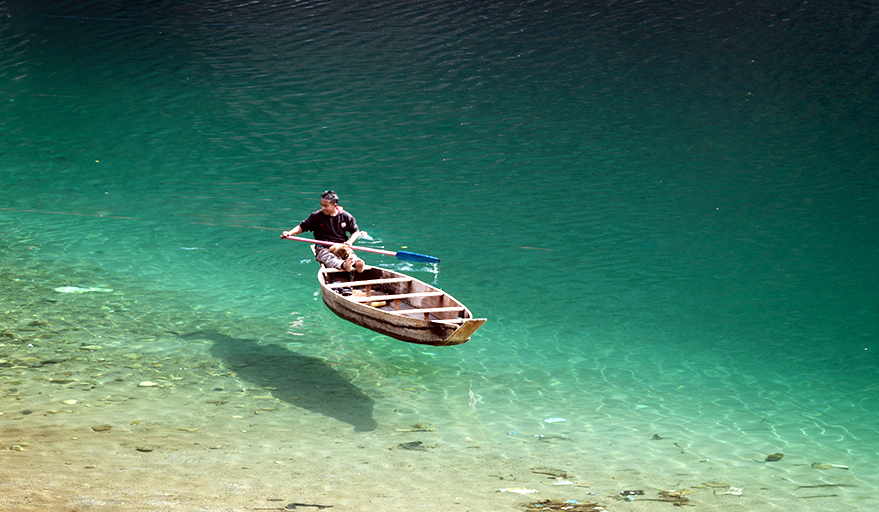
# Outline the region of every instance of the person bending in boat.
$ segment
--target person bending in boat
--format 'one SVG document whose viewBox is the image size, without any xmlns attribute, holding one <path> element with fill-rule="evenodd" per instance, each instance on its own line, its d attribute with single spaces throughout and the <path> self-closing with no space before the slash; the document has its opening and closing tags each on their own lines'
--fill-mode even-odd
<svg viewBox="0 0 879 512">
<path fill-rule="evenodd" d="M 334 246 L 315 245 L 315 252 L 316 260 L 326 267 L 361 272 L 364 267 L 364 261 L 355 255 L 351 247 L 360 235 L 355 218 L 338 204 L 338 195 L 329 189 L 321 195 L 321 208 L 310 214 L 308 218 L 291 230 L 284 231 L 282 236 L 295 236 L 307 231 L 313 231 L 315 239 L 335 242 Z"/>
</svg>

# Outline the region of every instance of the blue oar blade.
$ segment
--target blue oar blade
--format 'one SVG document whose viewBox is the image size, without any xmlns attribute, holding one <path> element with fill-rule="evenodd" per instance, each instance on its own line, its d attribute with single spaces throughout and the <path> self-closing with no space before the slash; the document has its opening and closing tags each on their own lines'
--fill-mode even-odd
<svg viewBox="0 0 879 512">
<path fill-rule="evenodd" d="M 432 256 L 415 253 L 404 251 L 396 251 L 396 258 L 400 260 L 407 261 L 417 262 L 438 263 L 440 262 L 440 259 Z"/>
</svg>

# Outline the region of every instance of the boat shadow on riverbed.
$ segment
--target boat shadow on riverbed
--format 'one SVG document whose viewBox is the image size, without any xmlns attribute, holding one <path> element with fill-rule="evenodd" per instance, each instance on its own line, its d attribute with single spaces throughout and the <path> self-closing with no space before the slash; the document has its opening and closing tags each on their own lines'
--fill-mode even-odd
<svg viewBox="0 0 879 512">
<path fill-rule="evenodd" d="M 273 396 L 290 404 L 350 424 L 359 432 L 376 430 L 377 424 L 373 417 L 373 401 L 358 388 L 342 377 L 323 360 L 298 354 L 280 346 L 258 344 L 254 339 L 238 338 L 211 331 L 198 331 L 180 335 L 182 339 L 191 340 L 195 339 L 212 341 L 211 352 L 223 361 L 226 368 L 236 373 L 238 377 L 257 386 L 270 389 Z"/>
</svg>

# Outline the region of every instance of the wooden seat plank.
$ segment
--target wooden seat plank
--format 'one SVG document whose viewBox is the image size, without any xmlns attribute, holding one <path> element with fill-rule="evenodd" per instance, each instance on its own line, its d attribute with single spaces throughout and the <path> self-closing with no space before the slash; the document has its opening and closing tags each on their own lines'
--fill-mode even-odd
<svg viewBox="0 0 879 512">
<path fill-rule="evenodd" d="M 444 292 L 437 291 L 435 292 L 419 292 L 398 294 L 366 296 L 365 297 L 353 296 L 349 297 L 350 300 L 357 302 L 366 302 L 381 301 L 396 300 L 406 298 L 443 296 Z"/>
<path fill-rule="evenodd" d="M 460 312 L 466 309 L 463 307 L 438 307 L 434 308 L 422 308 L 408 309 L 396 311 L 390 311 L 390 313 L 403 315 L 416 314 L 427 314 L 431 313 L 452 312 Z"/>
<path fill-rule="evenodd" d="M 456 325 L 462 324 L 465 320 L 465 319 L 458 317 L 460 318 L 448 319 L 442 319 L 434 320 L 434 322 L 440 323 L 444 323 Z"/>
<path fill-rule="evenodd" d="M 404 277 L 399 277 L 397 278 L 388 278 L 367 280 L 344 282 L 340 282 L 328 283 L 326 286 L 331 289 L 347 287 L 355 287 L 370 286 L 378 284 L 395 283 L 399 283 L 412 281 L 412 278 Z"/>
<path fill-rule="evenodd" d="M 347 271 L 343 269 L 327 268 L 325 267 L 321 270 L 326 273 L 341 273 L 350 274 L 351 272 L 352 271 Z M 374 267 L 367 265 L 365 265 L 362 272 L 365 272 Z"/>
</svg>

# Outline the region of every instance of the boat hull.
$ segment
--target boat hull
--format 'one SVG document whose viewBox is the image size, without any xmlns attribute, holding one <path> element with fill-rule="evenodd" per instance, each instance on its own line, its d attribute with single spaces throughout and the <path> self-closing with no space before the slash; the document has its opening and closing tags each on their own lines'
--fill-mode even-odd
<svg viewBox="0 0 879 512">
<path fill-rule="evenodd" d="M 349 273 L 321 267 L 318 273 L 318 279 L 324 304 L 336 315 L 357 325 L 405 342 L 437 346 L 447 346 L 460 344 L 469 340 L 471 336 L 486 320 L 474 318 L 469 309 L 450 295 L 435 287 L 399 272 L 372 266 L 361 273 L 355 273 L 353 282 Z"/>
</svg>

